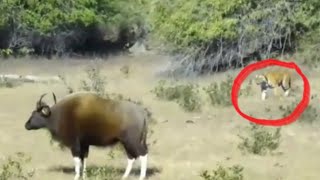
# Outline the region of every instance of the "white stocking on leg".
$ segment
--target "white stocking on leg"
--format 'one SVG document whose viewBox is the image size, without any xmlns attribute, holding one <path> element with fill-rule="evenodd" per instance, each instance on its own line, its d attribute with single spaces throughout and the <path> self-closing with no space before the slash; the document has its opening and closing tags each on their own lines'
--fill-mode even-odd
<svg viewBox="0 0 320 180">
<path fill-rule="evenodd" d="M 289 88 L 287 91 L 286 90 L 284 95 L 285 95 L 287 98 L 290 92 Z"/>
<path fill-rule="evenodd" d="M 127 165 L 124 175 L 122 176 L 122 180 L 123 179 L 127 178 L 131 171 L 133 164 L 135 160 L 136 159 L 128 159 L 127 161 Z"/>
<path fill-rule="evenodd" d="M 263 90 L 261 95 L 261 99 L 264 100 L 265 100 L 267 95 L 267 91 L 265 90 Z"/>
<path fill-rule="evenodd" d="M 75 157 L 73 158 L 75 167 L 75 173 L 74 180 L 78 180 L 80 177 L 80 173 L 81 163 L 81 159 L 79 157 Z"/>
<path fill-rule="evenodd" d="M 140 172 L 140 176 L 139 180 L 143 180 L 146 176 L 147 166 L 147 154 L 143 156 L 140 156 L 141 167 Z"/>
<path fill-rule="evenodd" d="M 86 167 L 86 158 L 84 158 L 82 164 L 82 178 L 85 179 L 86 179 L 86 172 L 87 174 Z"/>
</svg>

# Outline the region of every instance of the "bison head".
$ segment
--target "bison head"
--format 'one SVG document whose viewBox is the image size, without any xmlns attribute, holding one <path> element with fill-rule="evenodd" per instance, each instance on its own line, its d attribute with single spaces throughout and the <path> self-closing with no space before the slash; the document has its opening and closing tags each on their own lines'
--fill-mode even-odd
<svg viewBox="0 0 320 180">
<path fill-rule="evenodd" d="M 51 110 L 49 106 L 44 102 L 43 103 L 42 99 L 46 94 L 47 93 L 43 94 L 42 94 L 39 100 L 36 104 L 36 108 L 31 114 L 31 115 L 28 120 L 25 124 L 25 128 L 28 130 L 36 130 L 42 128 L 47 127 L 48 123 L 48 120 L 51 114 Z M 56 104 L 56 97 L 54 93 L 53 92 L 53 96 L 55 104 Z"/>
</svg>

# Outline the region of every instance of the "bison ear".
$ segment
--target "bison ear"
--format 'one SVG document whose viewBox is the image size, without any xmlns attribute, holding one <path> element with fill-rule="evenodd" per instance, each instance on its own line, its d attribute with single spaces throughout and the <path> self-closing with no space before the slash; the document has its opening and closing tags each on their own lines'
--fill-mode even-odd
<svg viewBox="0 0 320 180">
<path fill-rule="evenodd" d="M 44 106 L 43 108 L 42 106 L 41 112 L 43 115 L 47 117 L 50 116 L 51 112 L 50 107 L 48 106 Z"/>
<path fill-rule="evenodd" d="M 41 109 L 41 105 L 39 101 L 36 103 L 36 109 L 39 110 Z"/>
<path fill-rule="evenodd" d="M 55 105 L 57 102 L 56 96 L 54 92 L 52 92 L 53 97 Z"/>
</svg>

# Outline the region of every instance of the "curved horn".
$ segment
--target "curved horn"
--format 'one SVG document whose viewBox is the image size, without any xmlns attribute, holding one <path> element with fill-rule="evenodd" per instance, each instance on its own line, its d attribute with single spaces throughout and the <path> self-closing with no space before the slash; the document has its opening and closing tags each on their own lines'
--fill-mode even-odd
<svg viewBox="0 0 320 180">
<path fill-rule="evenodd" d="M 56 96 L 54 92 L 52 92 L 55 105 L 57 101 L 56 99 Z"/>
<path fill-rule="evenodd" d="M 42 98 L 48 93 L 45 93 L 41 95 L 39 101 L 40 104 L 42 102 Z"/>
<path fill-rule="evenodd" d="M 42 98 L 48 93 L 45 93 L 41 95 L 39 100 L 36 105 L 37 109 L 41 108 L 42 102 Z"/>
</svg>

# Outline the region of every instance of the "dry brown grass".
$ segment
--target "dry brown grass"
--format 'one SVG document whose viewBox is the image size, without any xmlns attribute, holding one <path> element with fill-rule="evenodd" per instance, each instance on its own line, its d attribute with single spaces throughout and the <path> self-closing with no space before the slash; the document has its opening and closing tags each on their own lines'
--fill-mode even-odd
<svg viewBox="0 0 320 180">
<path fill-rule="evenodd" d="M 282 128 L 281 141 L 279 149 L 283 155 L 270 155 L 264 156 L 250 155 L 243 155 L 237 146 L 241 141 L 236 134 L 242 133 L 249 124 L 247 120 L 240 117 L 232 107 L 217 107 L 211 106 L 205 93 L 201 93 L 202 108 L 201 112 L 186 112 L 175 102 L 158 100 L 150 90 L 154 88 L 160 78 L 153 75 L 155 70 L 165 65 L 164 57 L 146 56 L 144 57 L 116 57 L 104 62 L 98 62 L 101 70 L 107 78 L 107 84 L 106 91 L 120 93 L 127 97 L 140 101 L 152 111 L 158 123 L 154 129 L 157 142 L 150 150 L 149 161 L 149 168 L 161 171 L 149 176 L 150 180 L 190 180 L 201 179 L 200 174 L 201 170 L 216 168 L 219 162 L 227 166 L 238 164 L 244 166 L 244 179 L 253 180 L 317 180 L 320 176 L 320 154 L 320 133 L 318 124 L 311 126 L 295 123 Z M 73 179 L 73 163 L 71 154 L 68 150 L 62 151 L 50 145 L 49 137 L 45 131 L 26 131 L 23 127 L 35 105 L 36 101 L 41 93 L 54 91 L 59 99 L 68 93 L 63 84 L 24 84 L 14 88 L 0 88 L 0 157 L 7 156 L 17 151 L 24 152 L 32 157 L 32 161 L 28 167 L 36 168 L 35 180 L 62 180 Z M 78 86 L 80 81 L 85 75 L 84 69 L 91 62 L 74 60 L 62 61 L 55 61 L 10 60 L 0 62 L 0 69 L 2 73 L 11 73 L 45 75 L 51 75 L 64 74 L 71 85 Z M 300 98 L 302 89 L 293 93 L 299 94 L 282 100 L 272 97 L 266 101 L 266 105 L 260 101 L 259 87 L 253 85 L 253 94 L 247 97 L 241 97 L 238 102 L 245 113 L 253 113 L 258 117 L 270 117 L 277 118 L 280 112 L 271 110 L 266 112 L 265 108 L 277 107 L 284 103 L 289 103 L 296 98 Z M 113 168 L 119 168 L 123 171 L 126 164 L 125 154 L 121 154 L 112 159 L 107 158 L 108 149 L 91 148 L 88 163 L 88 167 L 108 165 Z M 194 81 L 201 86 L 206 86 L 213 82 L 220 82 L 226 78 L 226 74 L 219 74 L 191 80 L 186 79 L 179 82 Z M 320 88 L 318 76 L 320 72 L 303 69 L 309 78 L 313 94 L 319 93 Z M 120 68 L 127 64 L 130 68 L 128 75 L 125 79 Z M 48 95 L 45 99 L 50 103 L 54 102 Z M 238 71 L 228 73 L 234 77 Z M 139 160 L 134 164 L 139 168 Z M 195 123 L 186 123 L 189 119 Z"/>
</svg>

